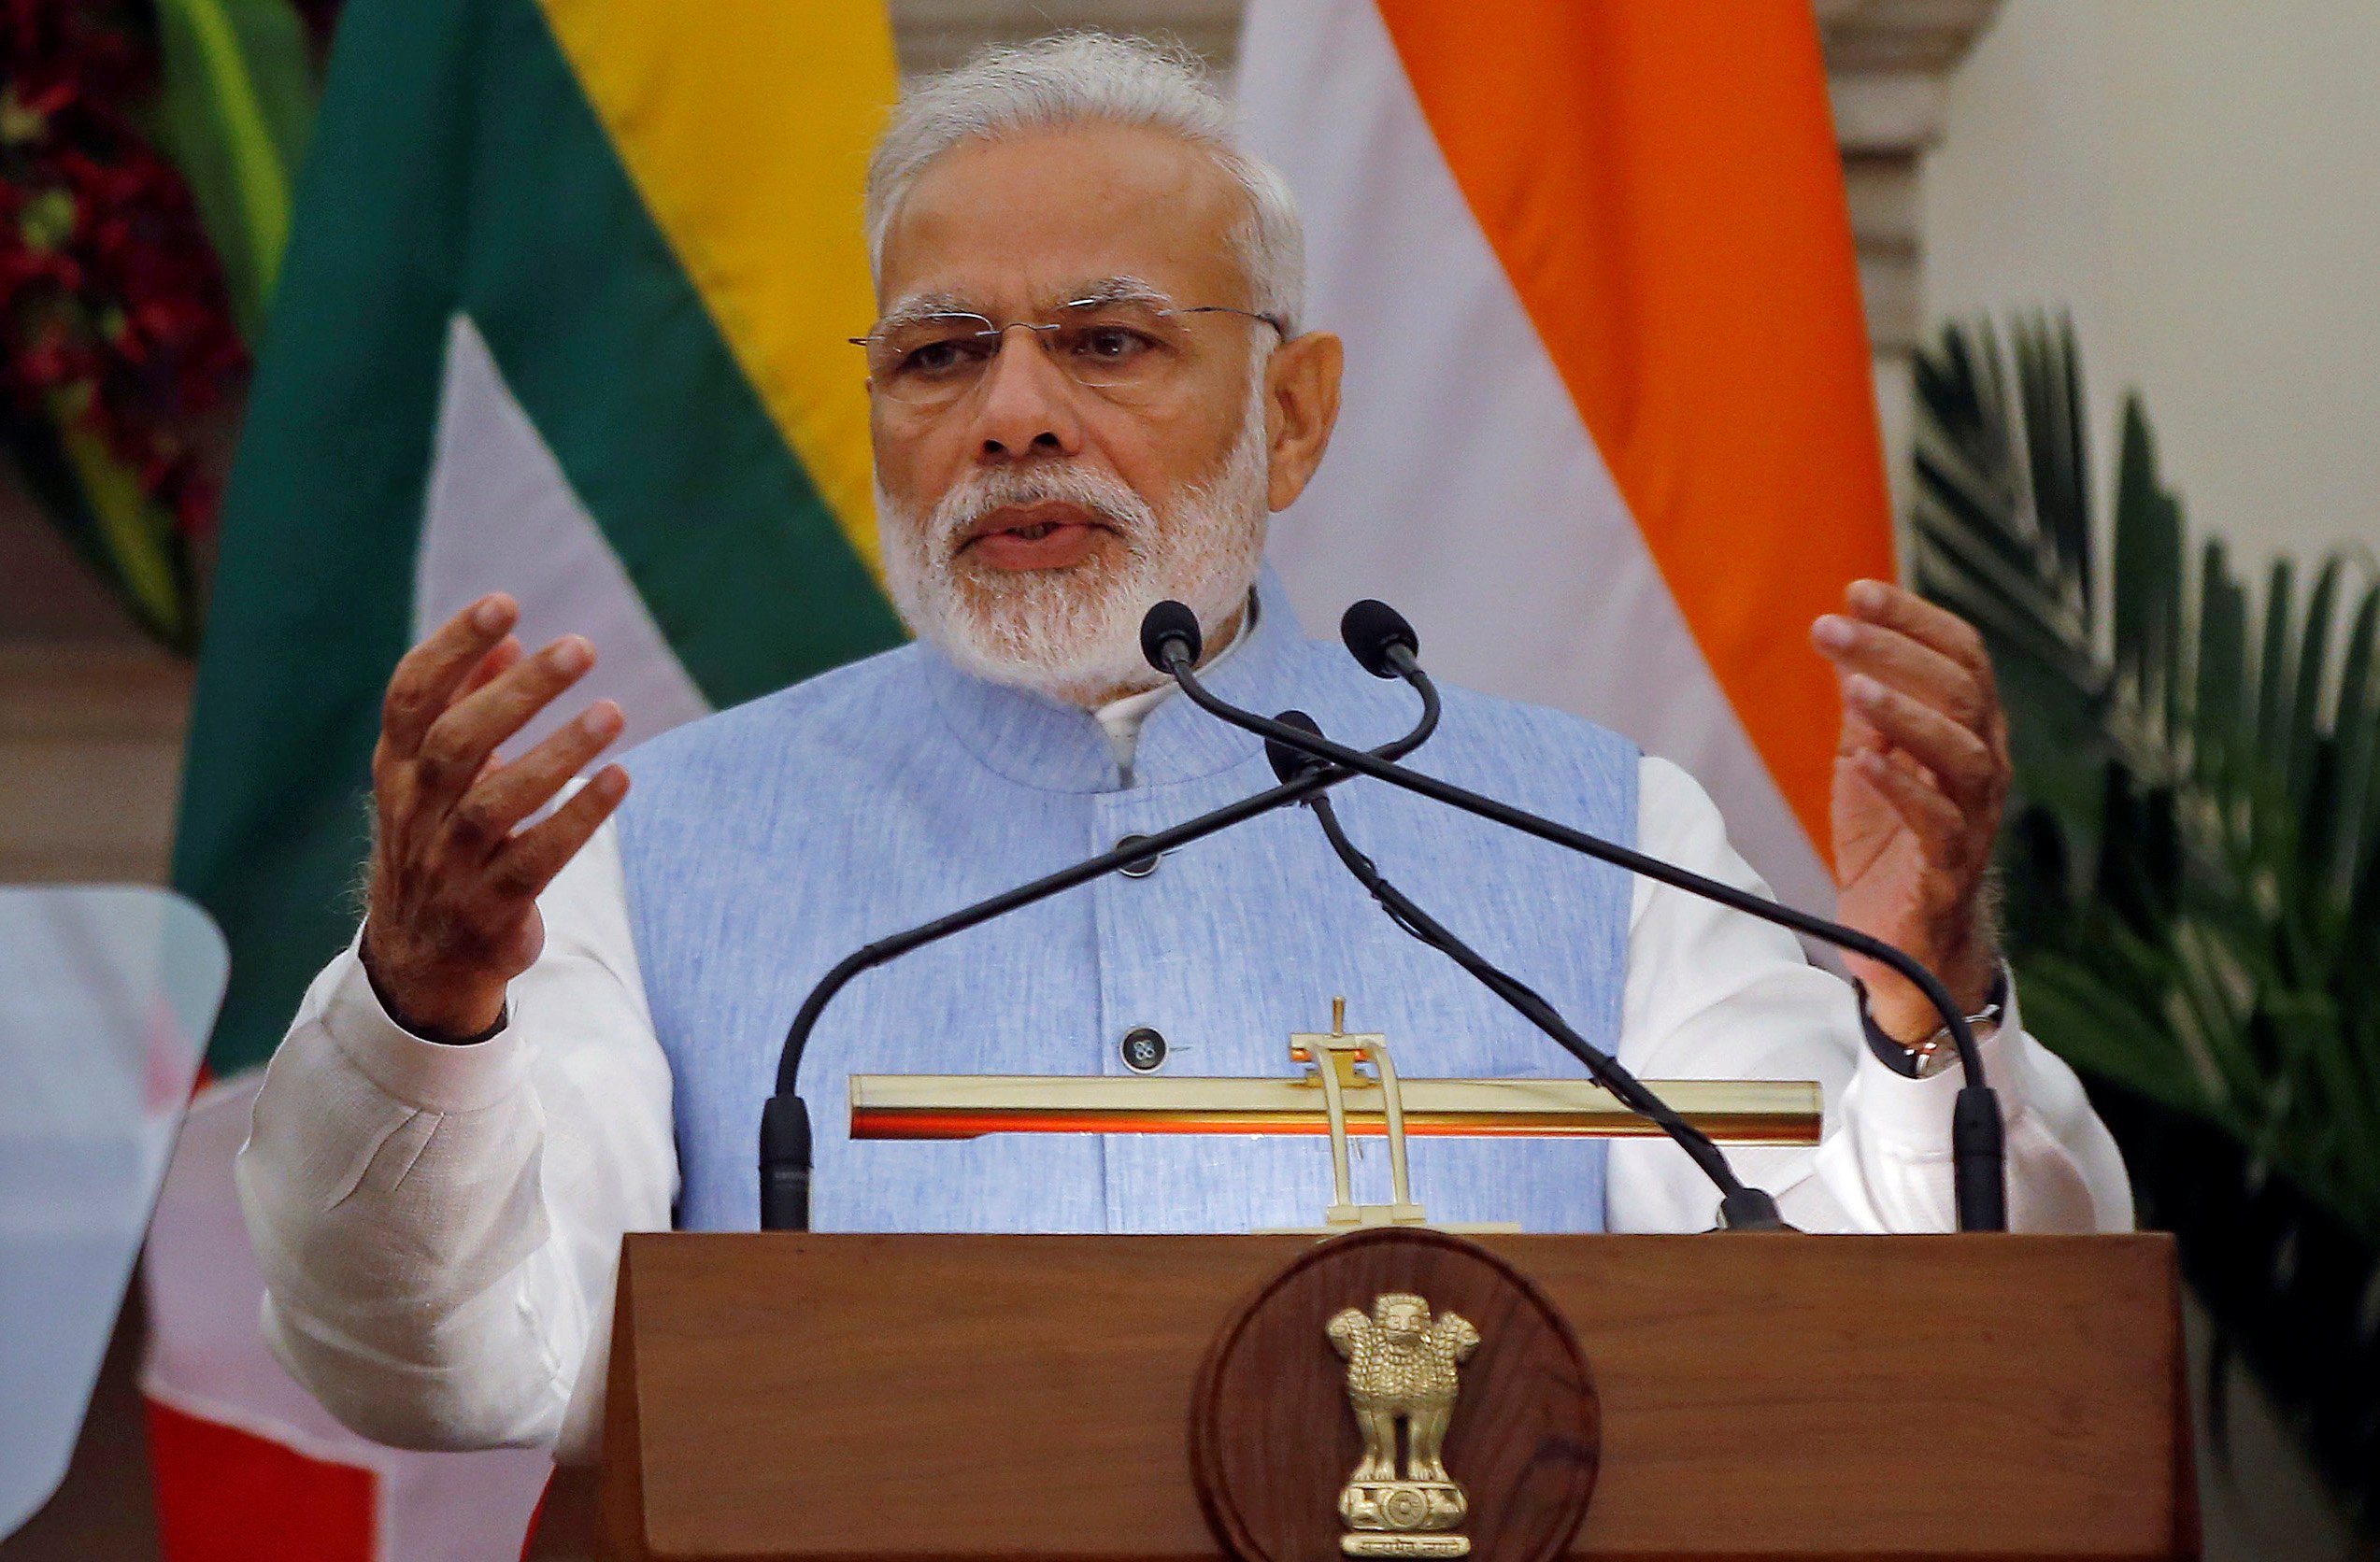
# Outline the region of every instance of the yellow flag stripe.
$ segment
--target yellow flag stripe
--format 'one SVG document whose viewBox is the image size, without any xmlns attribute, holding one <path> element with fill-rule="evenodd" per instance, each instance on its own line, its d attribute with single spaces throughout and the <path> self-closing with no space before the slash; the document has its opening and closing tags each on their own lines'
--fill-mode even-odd
<svg viewBox="0 0 2380 1562">
<path fill-rule="evenodd" d="M 618 0 L 542 0 L 551 27 L 655 220 L 672 245 L 734 354 L 854 548 L 873 571 L 878 569 L 864 377 L 859 350 L 847 343 L 874 319 L 874 301 L 862 231 L 861 191 L 867 153 L 898 88 L 886 0 L 705 0 L 699 7 Z"/>
</svg>

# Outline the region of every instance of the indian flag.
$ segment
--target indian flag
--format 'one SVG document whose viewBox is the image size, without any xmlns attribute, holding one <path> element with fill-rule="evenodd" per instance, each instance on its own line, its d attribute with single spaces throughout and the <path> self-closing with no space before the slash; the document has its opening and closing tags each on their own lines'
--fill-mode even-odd
<svg viewBox="0 0 2380 1562">
<path fill-rule="evenodd" d="M 1311 320 L 1347 340 L 1345 404 L 1332 450 L 1305 498 L 1275 526 L 1274 552 L 1304 615 L 1329 623 L 1351 595 L 1381 595 L 1413 618 L 1432 667 L 1464 684 L 1586 715 L 1686 765 L 1712 789 L 1744 851 L 1785 898 L 1816 908 L 1832 903 L 1824 857 L 1838 692 L 1805 634 L 1853 578 L 1891 576 L 1890 526 L 1853 247 L 1816 23 L 1805 0 L 1505 0 L 1486 8 L 1431 0 L 1252 0 L 1242 43 L 1239 89 L 1256 145 L 1293 185 L 1308 224 Z"/>
<path fill-rule="evenodd" d="M 697 7 L 563 0 L 352 0 L 342 21 L 227 506 L 184 795 L 175 877 L 222 922 L 234 945 L 232 989 L 150 1249 L 151 1445 L 169 1562 L 513 1555 L 548 1468 L 542 1455 L 421 1456 L 382 1449 L 341 1429 L 265 1355 L 257 1328 L 261 1287 L 239 1225 L 230 1174 L 258 1074 L 310 977 L 349 935 L 368 826 L 364 799 L 383 685 L 398 655 L 423 632 L 491 588 L 520 597 L 524 638 L 586 633 L 601 655 L 580 700 L 610 695 L 627 715 L 628 742 L 892 644 L 899 630 L 873 578 L 874 533 L 862 362 L 846 341 L 874 317 L 858 209 L 864 161 L 897 79 L 883 0 L 705 0 Z"/>
</svg>

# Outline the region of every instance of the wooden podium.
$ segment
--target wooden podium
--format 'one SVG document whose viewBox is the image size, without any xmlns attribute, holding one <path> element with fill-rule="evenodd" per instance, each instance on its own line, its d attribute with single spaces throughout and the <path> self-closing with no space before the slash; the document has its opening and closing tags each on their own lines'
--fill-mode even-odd
<svg viewBox="0 0 2380 1562">
<path fill-rule="evenodd" d="M 1509 1236 L 1477 1239 L 1567 1319 L 1601 1404 L 1600 1471 L 1570 1555 L 1634 1558 L 2162 1558 L 2198 1555 L 2198 1528 L 2174 1256 L 2168 1237 Z M 1176 1559 L 1219 1555 L 1191 1475 L 1190 1406 L 1203 1358 L 1233 1311 L 1313 1244 L 1299 1236 L 1108 1237 L 663 1234 L 630 1236 L 622 1255 L 601 1498 L 614 1555 L 642 1558 Z M 1498 1405 L 1463 1399 L 1446 1447 L 1457 1477 L 1492 1433 Z M 1327 1463 L 1353 1463 L 1357 1435 L 1343 1409 L 1312 1435 Z M 1508 1562 L 1486 1541 L 1481 1562 Z"/>
</svg>

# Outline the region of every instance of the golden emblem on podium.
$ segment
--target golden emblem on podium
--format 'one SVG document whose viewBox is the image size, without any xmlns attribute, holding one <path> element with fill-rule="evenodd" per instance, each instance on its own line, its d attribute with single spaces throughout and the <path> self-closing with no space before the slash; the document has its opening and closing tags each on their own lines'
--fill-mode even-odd
<svg viewBox="0 0 2380 1562">
<path fill-rule="evenodd" d="M 1325 1329 L 1333 1347 L 1347 1359 L 1347 1394 L 1362 1439 L 1362 1457 L 1340 1494 L 1339 1512 L 1349 1532 L 1341 1538 L 1342 1553 L 1359 1557 L 1452 1557 L 1469 1555 L 1470 1539 L 1453 1532 L 1468 1512 L 1465 1492 L 1445 1469 L 1443 1448 L 1460 1386 L 1459 1368 L 1480 1344 L 1480 1334 L 1463 1316 L 1448 1311 L 1432 1317 L 1430 1303 L 1420 1295 L 1397 1292 L 1378 1295 L 1369 1314 L 1351 1306 L 1333 1316 Z M 1405 1424 L 1404 1468 L 1399 1470 L 1398 1422 Z"/>
</svg>

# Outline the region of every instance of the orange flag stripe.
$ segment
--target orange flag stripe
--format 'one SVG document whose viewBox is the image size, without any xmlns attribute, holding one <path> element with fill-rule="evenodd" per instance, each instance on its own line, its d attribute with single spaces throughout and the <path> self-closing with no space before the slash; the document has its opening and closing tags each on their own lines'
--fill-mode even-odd
<svg viewBox="0 0 2380 1562">
<path fill-rule="evenodd" d="M 1441 0 L 1377 0 L 1411 84 L 1457 181 L 1574 399 L 1703 653 L 1785 797 L 1823 853 L 1839 703 L 1832 675 L 1805 641 L 1810 619 L 1837 605 L 1850 579 L 1891 576 L 1891 532 L 1854 252 L 1815 22 L 1805 0 L 1539 0 L 1498 6 L 1492 24 Z"/>
</svg>

